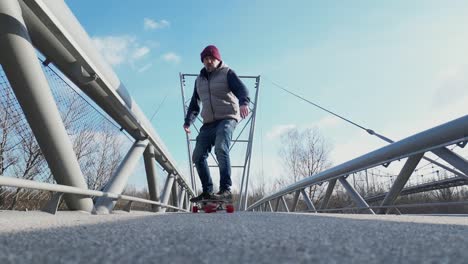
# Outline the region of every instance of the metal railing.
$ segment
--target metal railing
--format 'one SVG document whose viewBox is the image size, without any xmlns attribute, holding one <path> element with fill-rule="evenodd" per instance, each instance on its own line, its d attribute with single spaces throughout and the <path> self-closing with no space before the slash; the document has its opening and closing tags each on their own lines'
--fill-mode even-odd
<svg viewBox="0 0 468 264">
<path fill-rule="evenodd" d="M 383 213 L 387 212 L 387 206 L 392 206 L 419 162 L 422 159 L 425 152 L 445 152 L 444 160 L 454 167 L 459 170 L 459 175 L 468 179 L 468 162 L 464 159 L 446 148 L 446 146 L 457 144 L 460 147 L 464 147 L 468 140 L 468 115 L 419 133 L 354 159 L 292 184 L 275 193 L 261 199 L 249 206 L 247 210 L 277 211 L 281 201 L 286 211 L 290 211 L 285 200 L 285 195 L 294 194 L 292 209 L 294 211 L 299 200 L 299 196 L 302 195 L 309 211 L 317 212 L 318 210 L 306 193 L 304 189 L 325 182 L 329 183 L 326 195 L 322 203 L 321 209 L 325 209 L 334 187 L 337 180 L 341 183 L 356 204 L 359 209 L 371 214 L 375 213 L 362 196 L 350 185 L 346 179 L 348 175 L 381 165 L 387 166 L 394 161 L 408 158 L 400 173 L 389 191 L 385 196 L 378 213 Z M 275 209 L 271 204 L 276 201 Z"/>
<path fill-rule="evenodd" d="M 75 187 L 57 184 L 53 184 L 15 178 L 10 177 L 0 176 L 0 186 L 5 186 L 39 190 L 49 191 L 58 193 L 56 194 L 43 209 L 45 211 L 55 214 L 61 201 L 59 198 L 64 194 L 74 194 L 91 197 L 103 197 L 117 201 L 119 200 L 128 201 L 129 203 L 126 208 L 126 211 L 130 211 L 133 202 L 155 205 L 159 207 L 172 209 L 178 211 L 183 211 L 188 212 L 190 207 L 189 203 L 187 202 L 181 207 L 174 206 L 154 201 L 131 196 L 113 193 L 79 188 Z"/>
</svg>

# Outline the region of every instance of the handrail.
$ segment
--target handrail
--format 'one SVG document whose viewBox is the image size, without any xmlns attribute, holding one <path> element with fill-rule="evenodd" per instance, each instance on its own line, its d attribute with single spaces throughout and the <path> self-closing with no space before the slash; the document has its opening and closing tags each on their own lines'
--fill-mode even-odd
<svg viewBox="0 0 468 264">
<path fill-rule="evenodd" d="M 393 143 L 349 161 L 304 179 L 286 187 L 275 193 L 261 199 L 247 208 L 247 210 L 251 210 L 263 204 L 264 203 L 283 196 L 316 184 L 332 180 L 357 172 L 383 164 L 385 164 L 417 154 L 422 153 L 446 146 L 462 142 L 468 141 L 468 115 L 459 118 L 427 130 Z"/>
<path fill-rule="evenodd" d="M 104 197 L 117 200 L 121 200 L 137 202 L 148 204 L 157 205 L 161 207 L 175 209 L 173 210 L 188 212 L 188 210 L 165 204 L 141 198 L 113 193 L 93 190 L 83 189 L 75 187 L 65 185 L 57 184 L 53 184 L 35 181 L 3 176 L 0 175 L 0 186 L 5 186 L 21 188 L 32 189 L 73 194 L 88 196 Z"/>
</svg>

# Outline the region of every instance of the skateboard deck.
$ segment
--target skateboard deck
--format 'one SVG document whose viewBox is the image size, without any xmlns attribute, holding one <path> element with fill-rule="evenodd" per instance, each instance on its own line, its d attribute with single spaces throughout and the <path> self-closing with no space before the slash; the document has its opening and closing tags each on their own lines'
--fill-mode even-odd
<svg viewBox="0 0 468 264">
<path fill-rule="evenodd" d="M 200 209 L 201 210 L 202 210 L 206 213 L 214 213 L 218 211 L 225 211 L 228 213 L 233 213 L 234 211 L 234 207 L 231 200 L 215 199 L 209 199 L 207 200 L 201 200 L 197 202 L 196 201 L 192 207 L 192 212 L 194 213 L 198 213 Z"/>
</svg>

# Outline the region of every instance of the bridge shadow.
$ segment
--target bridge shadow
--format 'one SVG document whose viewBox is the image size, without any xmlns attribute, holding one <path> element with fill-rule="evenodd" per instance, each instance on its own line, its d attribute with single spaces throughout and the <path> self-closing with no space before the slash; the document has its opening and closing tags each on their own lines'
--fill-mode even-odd
<svg viewBox="0 0 468 264">
<path fill-rule="evenodd" d="M 365 219 L 353 219 L 326 215 L 242 212 L 233 214 L 202 214 L 180 213 L 143 215 L 128 219 L 124 215 L 111 216 L 105 220 L 99 216 L 79 216 L 67 217 L 43 215 L 28 220 L 18 218 L 15 222 L 4 223 L 0 212 L 0 263 L 176 263 L 360 263 L 364 262 L 369 263 L 418 263 L 425 262 L 464 263 L 468 255 L 463 245 L 468 245 L 468 225 L 449 225 Z M 25 222 L 28 227 L 11 229 L 11 225 L 23 225 Z M 52 227 L 47 229 L 45 223 Z M 101 223 L 93 223 L 94 219 Z"/>
</svg>

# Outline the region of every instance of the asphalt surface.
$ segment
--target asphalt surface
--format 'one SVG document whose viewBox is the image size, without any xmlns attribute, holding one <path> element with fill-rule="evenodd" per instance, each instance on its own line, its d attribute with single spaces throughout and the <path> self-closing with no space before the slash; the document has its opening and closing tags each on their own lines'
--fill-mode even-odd
<svg viewBox="0 0 468 264">
<path fill-rule="evenodd" d="M 98 216 L 77 212 L 60 212 L 55 216 L 39 212 L 26 212 L 0 211 L 0 263 L 184 263 L 467 263 L 468 255 L 468 216 L 389 216 L 310 214 L 260 213 L 253 212 L 228 214 L 224 213 L 206 214 L 177 213 L 157 214 L 138 212 L 127 213 L 121 212 L 105 216 Z"/>
</svg>

